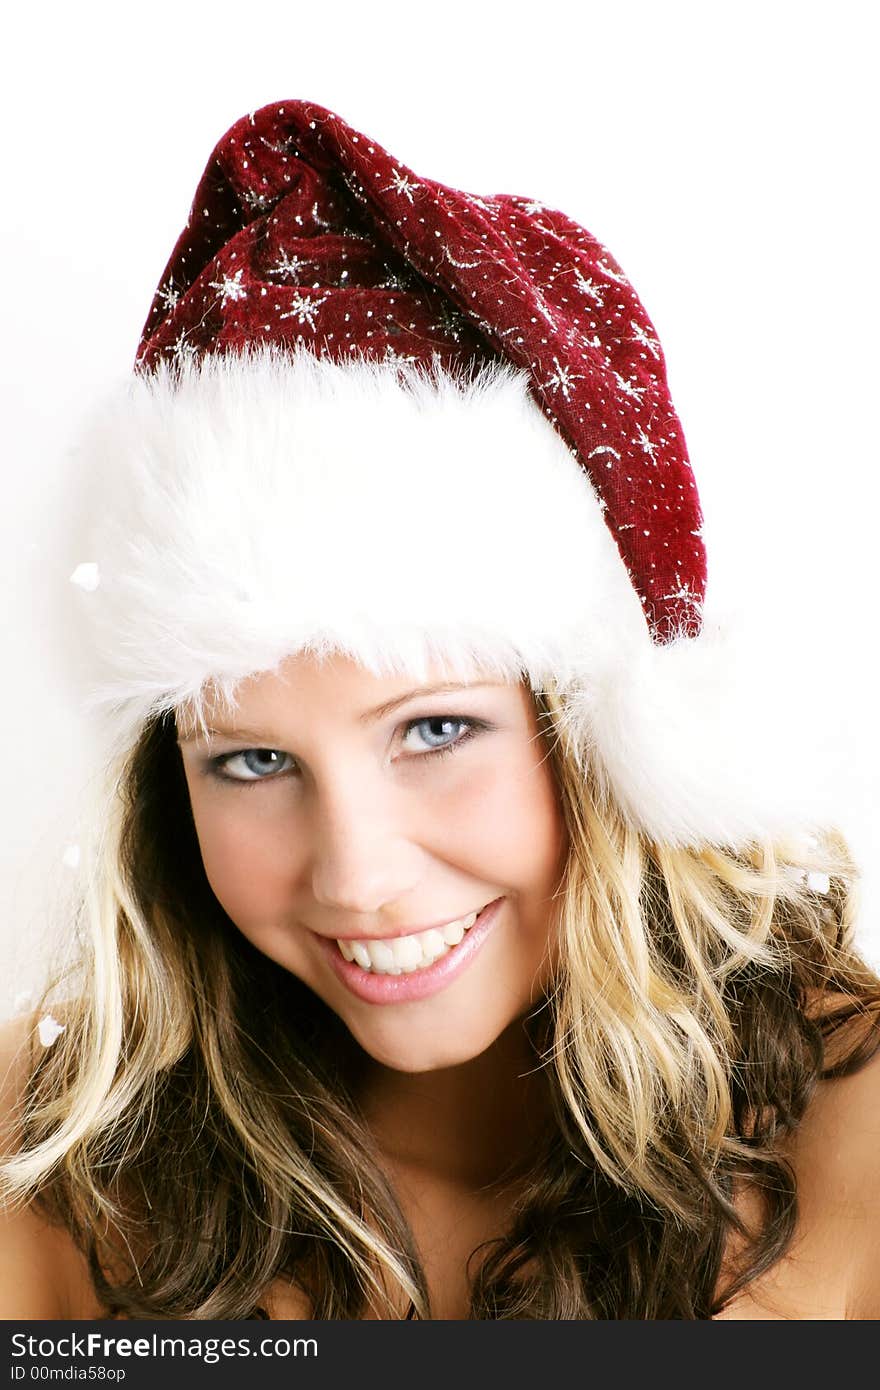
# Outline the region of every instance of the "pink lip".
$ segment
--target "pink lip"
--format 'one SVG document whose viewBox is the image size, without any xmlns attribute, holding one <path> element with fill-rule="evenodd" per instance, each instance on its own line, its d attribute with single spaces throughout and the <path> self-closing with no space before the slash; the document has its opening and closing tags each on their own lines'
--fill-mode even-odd
<svg viewBox="0 0 880 1390">
<path fill-rule="evenodd" d="M 472 961 L 487 938 L 505 898 L 498 898 L 484 908 L 461 942 L 432 965 L 407 974 L 393 975 L 375 974 L 345 960 L 334 940 L 319 937 L 319 943 L 336 975 L 351 992 L 367 1003 L 382 1004 L 414 1001 L 426 998 L 450 984 Z"/>
</svg>

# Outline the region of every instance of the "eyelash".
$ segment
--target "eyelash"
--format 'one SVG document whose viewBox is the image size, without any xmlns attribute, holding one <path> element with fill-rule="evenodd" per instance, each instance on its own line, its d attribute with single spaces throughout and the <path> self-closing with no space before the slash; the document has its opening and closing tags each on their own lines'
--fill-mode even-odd
<svg viewBox="0 0 880 1390">
<path fill-rule="evenodd" d="M 449 743 L 409 756 L 419 759 L 431 759 L 454 753 L 479 733 L 488 730 L 491 726 L 485 721 L 451 714 L 418 717 L 408 721 L 404 726 L 404 739 L 414 727 L 433 722 L 453 723 L 463 727 L 464 732 Z M 260 750 L 248 748 L 221 755 L 208 761 L 206 772 L 221 781 L 247 787 L 278 780 L 294 769 L 290 768 L 261 777 L 238 778 L 225 772 L 224 768 L 227 763 L 245 753 Z M 267 749 L 274 752 L 279 750 Z"/>
</svg>

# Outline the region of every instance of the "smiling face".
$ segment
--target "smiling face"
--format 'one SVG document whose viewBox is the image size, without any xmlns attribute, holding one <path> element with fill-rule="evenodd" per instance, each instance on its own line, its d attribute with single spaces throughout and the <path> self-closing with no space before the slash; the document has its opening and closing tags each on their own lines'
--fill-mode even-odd
<svg viewBox="0 0 880 1390">
<path fill-rule="evenodd" d="M 177 717 L 181 751 L 204 866 L 212 890 L 229 917 L 255 947 L 303 981 L 340 1017 L 369 1056 L 394 1070 L 418 1072 L 453 1066 L 479 1056 L 540 998 L 549 976 L 555 905 L 567 844 L 553 776 L 528 687 L 489 681 L 435 690 L 402 677 L 377 678 L 342 656 L 320 664 L 307 656 L 289 658 L 277 674 L 263 674 L 241 684 L 234 723 L 208 713 L 211 741 L 193 735 L 184 711 Z"/>
</svg>

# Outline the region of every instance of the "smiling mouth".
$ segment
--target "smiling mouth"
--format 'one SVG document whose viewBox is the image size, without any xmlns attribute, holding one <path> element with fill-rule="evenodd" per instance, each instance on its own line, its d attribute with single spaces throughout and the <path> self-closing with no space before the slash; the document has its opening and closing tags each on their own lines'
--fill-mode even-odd
<svg viewBox="0 0 880 1390">
<path fill-rule="evenodd" d="M 458 946 L 489 904 L 480 909 L 439 928 L 432 928 L 417 934 L 381 940 L 365 940 L 349 941 L 337 939 L 336 944 L 344 959 L 361 967 L 364 971 L 379 975 L 393 975 L 410 974 L 431 966 Z"/>
</svg>

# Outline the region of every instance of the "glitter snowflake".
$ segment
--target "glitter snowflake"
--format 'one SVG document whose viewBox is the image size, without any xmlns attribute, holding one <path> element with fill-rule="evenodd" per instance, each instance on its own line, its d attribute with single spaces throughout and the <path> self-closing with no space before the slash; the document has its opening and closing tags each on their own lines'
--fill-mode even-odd
<svg viewBox="0 0 880 1390">
<path fill-rule="evenodd" d="M 469 202 L 480 208 L 481 210 L 494 219 L 497 219 L 498 207 L 495 201 L 475 195 L 466 195 Z"/>
<path fill-rule="evenodd" d="M 557 323 L 542 293 L 536 289 L 535 294 L 536 307 L 554 331 L 557 331 Z"/>
<path fill-rule="evenodd" d="M 404 354 L 399 352 L 390 344 L 386 344 L 384 351 L 384 361 L 399 364 L 406 364 L 415 363 L 419 360 L 417 356 L 413 354 Z"/>
<path fill-rule="evenodd" d="M 264 136 L 260 136 L 259 138 L 264 147 L 275 153 L 282 154 L 289 154 L 294 148 L 294 143 L 292 139 L 288 139 L 275 141 L 271 141 Z"/>
<path fill-rule="evenodd" d="M 225 273 L 220 281 L 210 282 L 210 287 L 219 290 L 221 303 L 224 307 L 228 301 L 238 301 L 247 298 L 247 290 L 241 283 L 241 279 L 244 272 L 244 268 L 240 268 L 233 277 Z"/>
<path fill-rule="evenodd" d="M 604 306 L 604 298 L 600 290 L 591 279 L 584 276 L 579 267 L 574 269 L 575 281 L 578 288 L 584 296 L 590 299 L 600 308 Z"/>
<path fill-rule="evenodd" d="M 377 282 L 375 288 L 393 290 L 406 293 L 411 286 L 411 281 L 386 261 L 383 266 L 384 274 L 383 279 Z"/>
<path fill-rule="evenodd" d="M 313 262 L 308 259 L 295 255 L 291 255 L 284 249 L 280 254 L 275 264 L 268 269 L 270 274 L 288 277 L 296 281 L 302 269 Z"/>
<path fill-rule="evenodd" d="M 566 400 L 570 399 L 570 394 L 574 381 L 583 379 L 580 375 L 574 374 L 560 363 L 558 358 L 554 356 L 553 360 L 556 370 L 543 385 L 545 389 L 552 389 L 555 393 L 561 390 Z"/>
<path fill-rule="evenodd" d="M 680 574 L 676 572 L 675 583 L 678 587 L 661 597 L 665 600 L 673 600 L 685 603 L 695 611 L 699 611 L 702 606 L 702 599 L 691 587 L 689 583 L 681 580 Z"/>
<path fill-rule="evenodd" d="M 297 292 L 293 297 L 291 303 L 292 307 L 286 312 L 278 316 L 283 320 L 294 318 L 300 326 L 307 323 L 310 329 L 314 330 L 317 312 L 329 296 L 325 295 L 318 299 L 312 298 Z"/>
<path fill-rule="evenodd" d="M 160 287 L 157 291 L 157 297 L 162 303 L 167 313 L 173 311 L 180 299 L 180 292 L 174 285 L 173 279 L 169 279 L 166 285 Z"/>
<path fill-rule="evenodd" d="M 433 326 L 434 330 L 438 330 L 445 336 L 450 337 L 456 342 L 460 341 L 462 331 L 467 327 L 467 321 L 464 315 L 450 303 L 444 299 L 439 305 L 439 323 Z"/>
<path fill-rule="evenodd" d="M 657 447 L 643 429 L 639 425 L 636 440 L 645 454 L 649 457 L 652 464 L 656 467 L 656 459 Z"/>
<path fill-rule="evenodd" d="M 601 445 L 595 448 L 588 454 L 588 458 L 609 455 L 616 461 L 620 461 L 621 455 L 617 450 L 610 446 Z M 609 462 L 606 466 L 610 468 L 614 466 Z"/>
<path fill-rule="evenodd" d="M 614 270 L 603 261 L 596 261 L 596 270 L 615 283 L 624 286 L 629 286 L 629 282 L 624 275 Z"/>
<path fill-rule="evenodd" d="M 173 344 L 167 350 L 172 356 L 177 366 L 181 366 L 196 357 L 198 350 L 187 338 L 187 330 L 182 329 Z"/>
<path fill-rule="evenodd" d="M 456 259 L 449 250 L 448 246 L 444 245 L 441 249 L 441 256 L 457 269 L 470 269 L 479 268 L 483 261 L 479 258 L 473 261 L 464 261 Z"/>
<path fill-rule="evenodd" d="M 243 190 L 239 196 L 241 201 L 252 210 L 262 212 L 266 211 L 271 206 L 272 202 L 271 198 L 266 194 L 251 190 Z"/>
<path fill-rule="evenodd" d="M 624 395 L 640 402 L 645 394 L 647 389 L 646 387 L 637 385 L 633 382 L 625 378 L 618 371 L 613 371 L 613 375 L 617 384 L 619 391 Z"/>
<path fill-rule="evenodd" d="M 384 188 L 383 191 L 393 191 L 400 195 L 405 196 L 410 204 L 414 203 L 413 192 L 422 188 L 421 184 L 412 181 L 404 174 L 394 167 L 391 175 L 392 183 Z"/>
<path fill-rule="evenodd" d="M 659 359 L 660 353 L 660 346 L 658 340 L 651 335 L 637 321 L 631 321 L 630 327 L 633 329 L 633 340 L 642 346 L 647 347 L 655 359 Z"/>
</svg>

